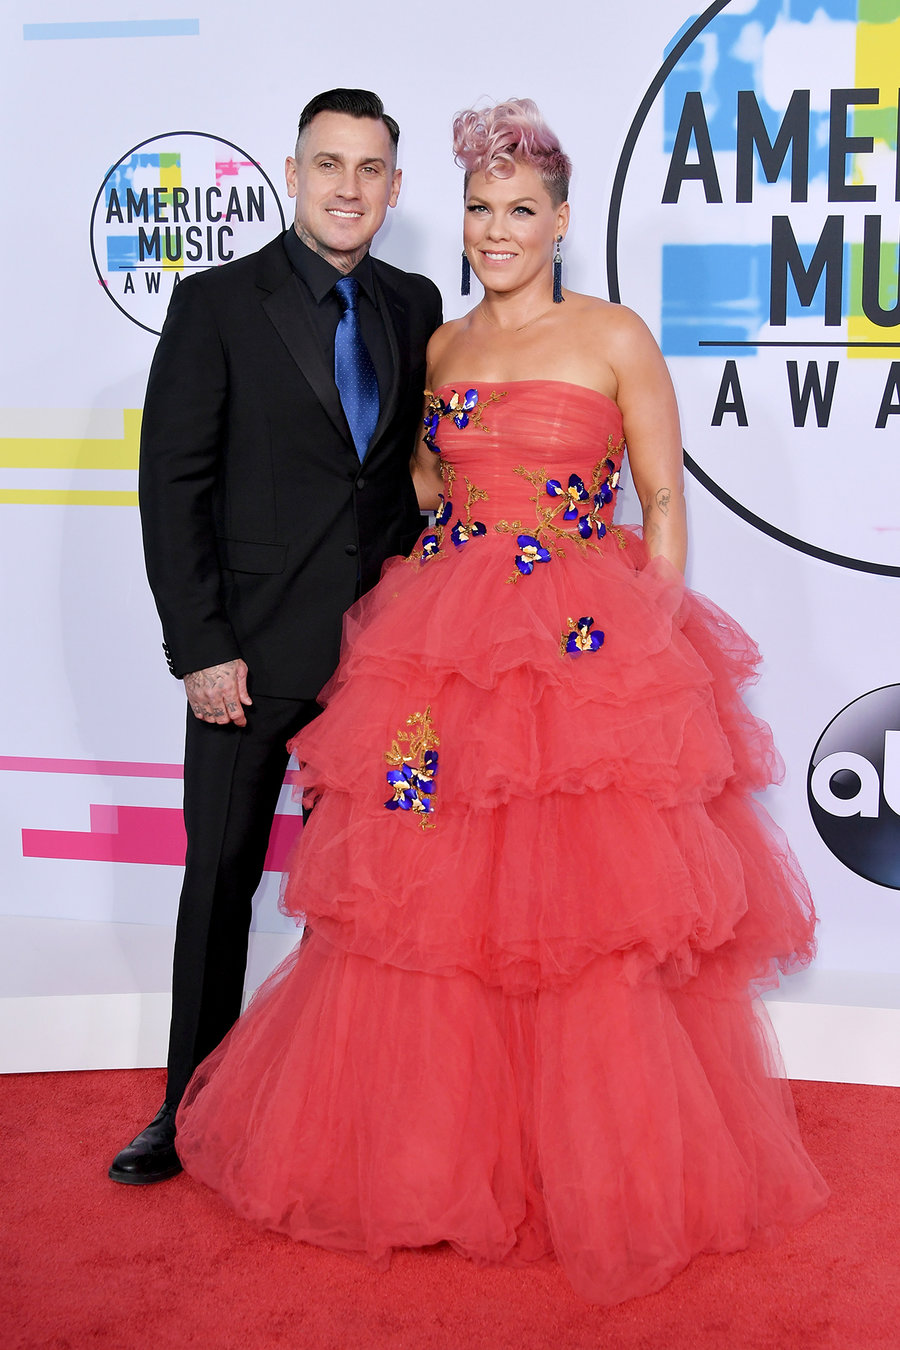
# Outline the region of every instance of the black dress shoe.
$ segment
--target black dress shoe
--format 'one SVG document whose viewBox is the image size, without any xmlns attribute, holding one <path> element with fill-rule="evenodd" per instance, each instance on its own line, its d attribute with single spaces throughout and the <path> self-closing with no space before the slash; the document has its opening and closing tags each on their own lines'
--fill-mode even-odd
<svg viewBox="0 0 900 1350">
<path fill-rule="evenodd" d="M 183 1170 L 175 1149 L 176 1128 L 175 1123 L 176 1108 L 165 1103 L 148 1126 L 134 1138 L 131 1143 L 117 1154 L 109 1170 L 109 1178 L 117 1182 L 135 1185 L 153 1184 L 177 1175 Z"/>
</svg>

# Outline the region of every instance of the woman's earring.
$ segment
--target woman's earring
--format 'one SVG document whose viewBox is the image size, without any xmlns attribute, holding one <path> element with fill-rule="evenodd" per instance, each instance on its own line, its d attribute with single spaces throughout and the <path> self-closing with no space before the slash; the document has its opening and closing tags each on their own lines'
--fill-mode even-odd
<svg viewBox="0 0 900 1350">
<path fill-rule="evenodd" d="M 560 247 L 562 236 L 558 235 L 557 240 L 556 252 L 553 261 L 553 303 L 559 303 L 563 302 L 562 285 L 562 259 Z"/>
<path fill-rule="evenodd" d="M 464 249 L 462 255 L 461 296 L 468 296 L 470 293 L 470 275 L 471 273 L 470 264 L 466 253 Z"/>
</svg>

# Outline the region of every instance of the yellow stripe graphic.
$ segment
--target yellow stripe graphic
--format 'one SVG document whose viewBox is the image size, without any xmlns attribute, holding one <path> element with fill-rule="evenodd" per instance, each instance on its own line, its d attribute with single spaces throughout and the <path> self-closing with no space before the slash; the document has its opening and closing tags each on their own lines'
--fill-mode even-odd
<svg viewBox="0 0 900 1350">
<path fill-rule="evenodd" d="M 173 205 L 172 188 L 182 186 L 180 163 L 180 155 L 161 155 L 160 174 L 160 186 L 166 190 L 166 198 L 164 199 L 169 206 Z M 182 252 L 174 261 L 167 258 L 163 249 L 162 268 L 169 270 L 182 270 L 184 261 Z"/>
<path fill-rule="evenodd" d="M 855 77 L 856 87 L 880 89 L 879 107 L 856 106 L 853 119 L 854 134 L 874 136 L 876 151 L 881 143 L 896 151 L 897 107 L 891 100 L 897 89 L 897 72 L 900 67 L 900 19 L 888 14 L 888 6 L 866 0 L 860 7 L 856 35 L 856 56 Z M 848 318 L 848 338 L 853 341 L 897 340 L 897 328 L 886 329 L 871 322 L 861 311 L 861 279 L 862 245 L 851 245 L 851 311 Z M 881 304 L 889 308 L 897 298 L 899 245 L 893 232 L 897 216 L 889 210 L 884 212 L 881 257 Z M 854 359 L 897 359 L 897 349 L 872 347 L 867 349 L 851 348 L 847 354 Z"/>
<path fill-rule="evenodd" d="M 0 467 L 11 468 L 136 470 L 138 465 L 141 410 L 127 409 L 123 411 L 124 434 L 120 439 L 0 438 Z M 0 500 L 9 500 L 4 494 Z"/>
<path fill-rule="evenodd" d="M 138 495 L 136 491 L 45 490 L 36 489 L 8 490 L 0 489 L 0 504 L 67 505 L 138 506 Z"/>
</svg>

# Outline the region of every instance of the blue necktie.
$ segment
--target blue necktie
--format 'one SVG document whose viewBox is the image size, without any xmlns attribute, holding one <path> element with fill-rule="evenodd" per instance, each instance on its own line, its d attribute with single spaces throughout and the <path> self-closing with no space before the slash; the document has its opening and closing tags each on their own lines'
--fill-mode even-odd
<svg viewBox="0 0 900 1350">
<path fill-rule="evenodd" d="M 379 394 L 375 369 L 360 330 L 358 310 L 358 280 L 352 277 L 344 277 L 335 282 L 335 290 L 343 307 L 343 311 L 335 334 L 335 380 L 359 459 L 363 460 L 376 426 L 379 414 Z"/>
</svg>

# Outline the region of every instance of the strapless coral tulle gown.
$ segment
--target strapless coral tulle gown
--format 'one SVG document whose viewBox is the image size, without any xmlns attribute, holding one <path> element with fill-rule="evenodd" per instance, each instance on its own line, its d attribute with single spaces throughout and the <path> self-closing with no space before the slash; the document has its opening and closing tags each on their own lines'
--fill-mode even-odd
<svg viewBox="0 0 900 1350">
<path fill-rule="evenodd" d="M 196 1072 L 178 1116 L 178 1151 L 188 1172 L 218 1191 L 239 1214 L 300 1240 L 385 1261 L 392 1249 L 446 1242 L 475 1261 L 523 1263 L 554 1254 L 583 1298 L 609 1304 L 658 1289 L 696 1253 L 735 1251 L 802 1220 L 823 1205 L 827 1189 L 803 1149 L 757 989 L 811 959 L 814 919 L 809 893 L 785 842 L 751 796 L 778 771 L 768 729 L 750 714 L 738 695 L 758 656 L 746 634 L 660 560 L 648 562 L 639 534 L 612 523 L 624 442 L 618 407 L 599 393 L 559 381 L 438 389 L 429 428 L 444 474 L 444 505 L 409 560 L 391 560 L 379 585 L 348 613 L 341 666 L 325 692 L 326 711 L 294 740 L 306 793 L 319 799 L 292 862 L 283 904 L 307 919 L 307 934 L 221 1045 Z"/>
</svg>

